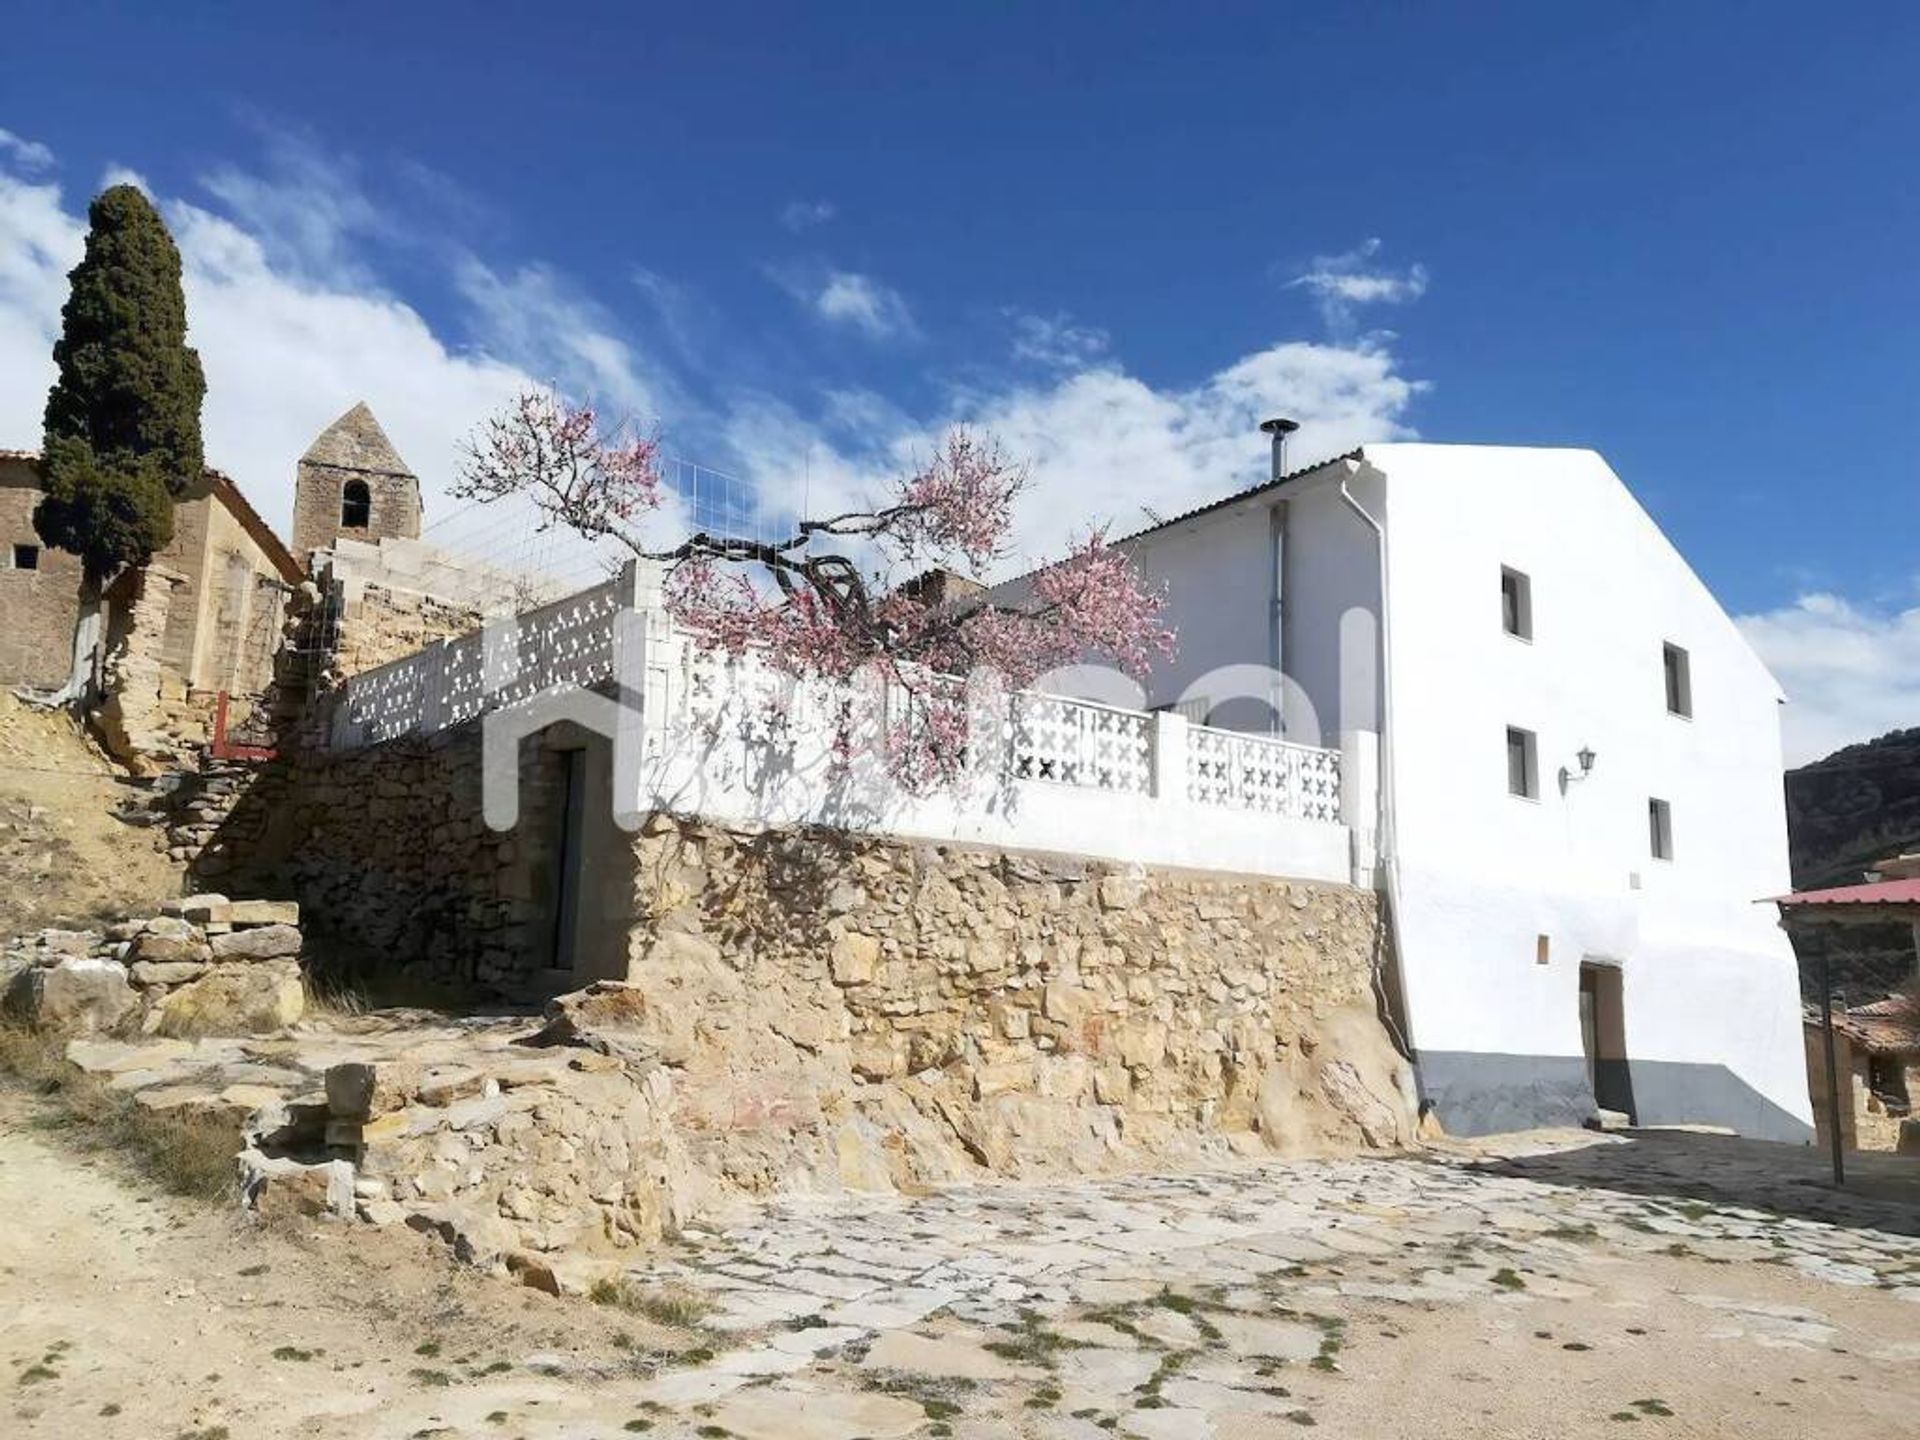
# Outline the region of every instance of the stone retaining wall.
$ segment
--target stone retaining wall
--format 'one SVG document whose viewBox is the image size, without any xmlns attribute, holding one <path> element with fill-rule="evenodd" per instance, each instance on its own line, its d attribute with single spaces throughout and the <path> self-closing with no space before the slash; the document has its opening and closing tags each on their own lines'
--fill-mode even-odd
<svg viewBox="0 0 1920 1440">
<path fill-rule="evenodd" d="M 1351 887 L 1179 872 L 1127 870 L 1066 859 L 793 833 L 739 834 L 658 816 L 640 837 L 629 973 L 636 1036 L 686 1077 L 679 1090 L 682 1128 L 715 1138 L 713 1165 L 750 1190 L 754 1171 L 825 1174 L 857 1187 L 911 1186 L 981 1166 L 999 1173 L 1110 1168 L 1146 1154 L 1228 1149 L 1304 1151 L 1404 1144 L 1414 1133 L 1413 1079 L 1377 1017 L 1372 978 L 1381 932 L 1376 898 Z"/>
<path fill-rule="evenodd" d="M 532 840 L 552 832 L 558 801 L 552 764 L 531 744 L 522 790 L 522 824 L 512 835 L 489 831 L 481 817 L 478 729 L 470 727 L 425 741 L 400 741 L 347 754 L 303 750 L 261 771 L 208 845 L 207 856 L 218 855 L 223 884 L 252 891 L 295 894 L 304 908 L 328 964 L 378 979 L 481 995 L 533 998 L 557 988 L 540 980 L 551 963 L 556 846 Z M 245 836 L 245 844 L 225 845 L 227 834 Z"/>
</svg>

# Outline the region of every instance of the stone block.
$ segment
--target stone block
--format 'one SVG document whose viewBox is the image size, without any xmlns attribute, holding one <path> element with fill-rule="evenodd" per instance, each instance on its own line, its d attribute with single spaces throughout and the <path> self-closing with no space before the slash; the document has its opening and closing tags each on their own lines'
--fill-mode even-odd
<svg viewBox="0 0 1920 1440">
<path fill-rule="evenodd" d="M 881 941 L 876 937 L 855 932 L 845 932 L 835 938 L 830 956 L 830 966 L 833 979 L 837 985 L 848 986 L 872 983 L 877 973 L 881 951 Z"/>
<path fill-rule="evenodd" d="M 213 936 L 210 942 L 213 959 L 217 961 L 259 961 L 279 959 L 297 955 L 302 947 L 302 935 L 298 929 L 290 925 L 277 923 Z"/>
<path fill-rule="evenodd" d="M 406 1061 L 384 1061 L 377 1062 L 346 1062 L 328 1067 L 325 1073 L 325 1090 L 330 1114 L 341 1118 L 356 1119 L 380 1115 L 404 1109 L 418 1091 L 422 1076 L 419 1066 Z"/>
<path fill-rule="evenodd" d="M 300 915 L 298 902 L 250 899 L 230 901 L 224 918 L 236 928 L 273 925 L 298 926 Z"/>
<path fill-rule="evenodd" d="M 129 967 L 129 976 L 134 985 L 142 988 L 182 984 L 197 978 L 206 972 L 209 967 L 206 962 L 188 960 L 172 961 L 138 960 Z"/>
<path fill-rule="evenodd" d="M 1021 1058 L 977 1067 L 973 1074 L 973 1093 L 976 1100 L 984 1100 L 1000 1094 L 1021 1092 L 1031 1089 L 1034 1083 L 1034 1061 Z"/>
<path fill-rule="evenodd" d="M 148 933 L 135 938 L 127 957 L 132 961 L 167 965 L 187 963 L 203 965 L 210 957 L 211 951 L 207 942 L 193 935 L 182 937 L 160 934 Z"/>
<path fill-rule="evenodd" d="M 219 893 L 205 892 L 166 902 L 162 906 L 163 915 L 178 917 L 197 924 L 203 924 L 209 921 L 226 921 L 227 915 L 228 897 Z"/>
</svg>

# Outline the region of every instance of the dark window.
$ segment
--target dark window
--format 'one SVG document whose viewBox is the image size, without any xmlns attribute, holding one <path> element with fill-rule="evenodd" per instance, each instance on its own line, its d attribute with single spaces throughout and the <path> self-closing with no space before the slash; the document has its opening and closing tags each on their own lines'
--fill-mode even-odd
<svg viewBox="0 0 1920 1440">
<path fill-rule="evenodd" d="M 19 570 L 37 570 L 39 564 L 40 546 L 28 544 L 15 544 L 12 548 L 12 567 Z"/>
<path fill-rule="evenodd" d="M 1910 1113 L 1910 1095 L 1907 1087 L 1904 1061 L 1900 1055 L 1873 1054 L 1868 1057 L 1868 1079 L 1870 1092 L 1881 1100 L 1883 1105 L 1890 1113 L 1903 1116 Z"/>
<path fill-rule="evenodd" d="M 1506 744 L 1509 793 L 1517 797 L 1533 799 L 1538 797 L 1538 778 L 1536 758 L 1536 741 L 1533 732 L 1509 726 L 1506 732 Z"/>
<path fill-rule="evenodd" d="M 1669 802 L 1659 799 L 1649 799 L 1649 820 L 1650 854 L 1656 859 L 1671 860 L 1673 856 L 1671 809 Z"/>
<path fill-rule="evenodd" d="M 1526 575 L 1510 568 L 1503 567 L 1501 573 L 1501 592 L 1503 627 L 1507 635 L 1531 640 L 1533 633 L 1530 578 Z"/>
<path fill-rule="evenodd" d="M 1687 651 L 1668 642 L 1663 645 L 1663 664 L 1666 705 L 1670 714 L 1689 718 L 1693 713 L 1690 678 L 1690 659 Z"/>
<path fill-rule="evenodd" d="M 341 527 L 346 528 L 366 528 L 370 520 L 371 499 L 369 489 L 366 482 L 356 479 L 347 482 L 343 488 L 341 508 Z"/>
</svg>

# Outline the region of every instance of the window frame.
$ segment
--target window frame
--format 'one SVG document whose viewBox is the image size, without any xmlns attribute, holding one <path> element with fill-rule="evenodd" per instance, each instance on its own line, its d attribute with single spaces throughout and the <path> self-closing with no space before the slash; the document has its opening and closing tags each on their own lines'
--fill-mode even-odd
<svg viewBox="0 0 1920 1440">
<path fill-rule="evenodd" d="M 1510 797 L 1538 803 L 1540 799 L 1537 732 L 1519 726 L 1507 725 L 1505 746 L 1508 792 Z M 1525 789 L 1515 789 L 1515 746 L 1516 736 L 1520 742 L 1520 780 Z"/>
<path fill-rule="evenodd" d="M 1691 681 L 1691 658 L 1688 649 L 1670 641 L 1662 641 L 1662 679 L 1663 701 L 1669 716 L 1689 720 L 1694 717 L 1694 705 Z"/>
<path fill-rule="evenodd" d="M 1530 575 L 1512 566 L 1502 564 L 1501 569 L 1502 630 L 1508 637 L 1531 644 L 1534 638 L 1533 612 Z M 1514 610 L 1512 626 L 1508 623 L 1507 602 L 1509 582 L 1513 582 Z"/>
<path fill-rule="evenodd" d="M 38 572 L 41 567 L 40 562 L 43 546 L 24 542 L 18 542 L 11 545 L 10 568 L 17 571 Z M 26 563 L 22 563 L 22 556 L 26 556 Z"/>
<path fill-rule="evenodd" d="M 1657 861 L 1672 863 L 1675 858 L 1671 801 L 1662 798 L 1650 796 L 1648 800 L 1649 850 L 1651 858 Z"/>
</svg>

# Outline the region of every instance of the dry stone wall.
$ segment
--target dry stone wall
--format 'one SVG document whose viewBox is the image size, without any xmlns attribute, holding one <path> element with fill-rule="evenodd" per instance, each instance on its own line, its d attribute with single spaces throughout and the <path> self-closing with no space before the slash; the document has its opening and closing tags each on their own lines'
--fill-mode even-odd
<svg viewBox="0 0 1920 1440">
<path fill-rule="evenodd" d="M 1372 980 L 1381 937 L 1375 897 L 1347 887 L 1194 873 L 1129 871 L 1067 859 L 791 833 L 744 835 L 658 817 L 640 838 L 627 991 L 632 1042 L 684 1074 L 677 1091 L 682 1132 L 709 1140 L 704 1165 L 749 1192 L 806 1176 L 859 1188 L 911 1187 L 985 1168 L 998 1173 L 1106 1170 L 1158 1155 L 1316 1151 L 1409 1143 L 1416 1127 L 1412 1075 L 1378 1020 Z"/>
<path fill-rule="evenodd" d="M 206 843 L 201 865 L 212 864 L 233 888 L 295 894 L 305 909 L 328 964 L 399 991 L 430 989 L 525 998 L 537 988 L 537 976 L 550 964 L 554 848 L 531 839 L 553 831 L 554 769 L 532 754 L 523 770 L 521 827 L 512 834 L 495 833 L 481 819 L 479 732 L 469 727 L 424 741 L 400 741 L 347 754 L 300 750 L 259 775 Z M 246 843 L 227 844 L 227 836 L 245 834 Z"/>
<path fill-rule="evenodd" d="M 208 892 L 165 903 L 160 916 L 129 918 L 99 931 L 48 929 L 11 940 L 0 953 L 0 991 L 6 1010 L 39 1030 L 68 1035 L 129 1034 L 184 1036 L 277 1032 L 299 1020 L 306 1006 L 300 959 L 303 943 L 298 906 L 290 902 L 230 899 Z"/>
</svg>

